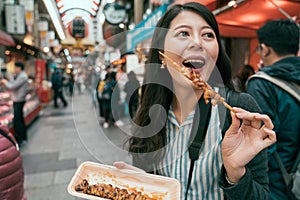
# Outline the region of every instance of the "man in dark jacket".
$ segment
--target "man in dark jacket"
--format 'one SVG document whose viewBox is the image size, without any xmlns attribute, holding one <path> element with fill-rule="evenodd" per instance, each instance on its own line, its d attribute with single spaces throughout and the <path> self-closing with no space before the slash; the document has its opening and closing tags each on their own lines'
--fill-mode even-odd
<svg viewBox="0 0 300 200">
<path fill-rule="evenodd" d="M 261 108 L 263 113 L 267 114 L 272 120 L 274 125 L 274 130 L 277 135 L 277 141 L 269 150 L 269 174 L 271 199 L 282 200 L 288 199 L 286 194 L 284 181 L 278 165 L 272 152 L 277 151 L 287 171 L 290 172 L 296 158 L 300 145 L 300 102 L 286 91 L 269 81 L 258 77 L 249 79 L 246 91 L 254 97 Z M 287 20 L 275 20 L 269 22 L 257 31 L 259 43 L 257 50 L 263 62 L 264 68 L 259 70 L 270 76 L 289 82 L 293 82 L 300 85 L 300 57 L 296 56 L 299 49 L 299 28 L 293 21 Z"/>
<path fill-rule="evenodd" d="M 63 104 L 64 107 L 67 107 L 68 104 L 65 98 L 64 99 L 63 90 L 63 78 L 59 70 L 60 69 L 55 69 L 55 71 L 52 76 L 51 80 L 52 84 L 52 87 L 54 91 L 54 95 L 53 97 L 54 103 L 54 107 L 57 108 L 58 108 L 58 101 L 57 103 L 58 98 L 60 99 Z"/>
</svg>

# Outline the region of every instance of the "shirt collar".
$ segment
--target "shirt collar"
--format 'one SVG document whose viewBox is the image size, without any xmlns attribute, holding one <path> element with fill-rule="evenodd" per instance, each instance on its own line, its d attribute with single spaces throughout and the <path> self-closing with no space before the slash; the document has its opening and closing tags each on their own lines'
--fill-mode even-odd
<svg viewBox="0 0 300 200">
<path fill-rule="evenodd" d="M 168 121 L 173 124 L 179 127 L 182 126 L 192 124 L 193 122 L 194 117 L 195 113 L 195 109 L 192 111 L 191 112 L 187 117 L 184 122 L 180 125 L 179 124 L 175 116 L 172 106 L 171 105 L 169 110 L 168 117 Z"/>
</svg>

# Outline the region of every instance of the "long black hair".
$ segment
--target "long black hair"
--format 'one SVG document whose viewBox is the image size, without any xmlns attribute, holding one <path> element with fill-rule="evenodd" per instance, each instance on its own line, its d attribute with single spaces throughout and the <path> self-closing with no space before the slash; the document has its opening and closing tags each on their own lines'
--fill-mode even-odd
<svg viewBox="0 0 300 200">
<path fill-rule="evenodd" d="M 149 53 L 148 62 L 145 67 L 145 71 L 144 84 L 142 88 L 141 105 L 134 120 L 137 126 L 135 128 L 133 137 L 129 141 L 129 150 L 133 156 L 133 164 L 147 171 L 153 170 L 153 164 L 158 163 L 164 154 L 164 148 L 166 140 L 166 133 L 165 124 L 167 119 L 166 114 L 169 110 L 173 98 L 172 87 L 172 79 L 167 69 L 161 69 L 161 61 L 159 51 L 164 51 L 164 44 L 166 35 L 174 18 L 183 11 L 191 11 L 199 15 L 210 25 L 214 32 L 219 46 L 219 54 L 216 62 L 216 66 L 212 74 L 219 72 L 223 83 L 228 87 L 232 88 L 231 83 L 231 66 L 230 61 L 223 48 L 220 37 L 217 21 L 211 11 L 206 7 L 198 3 L 191 2 L 182 5 L 178 4 L 170 7 L 157 24 L 153 35 L 151 47 Z M 151 112 L 152 107 L 157 104 L 162 106 L 163 108 Z"/>
</svg>

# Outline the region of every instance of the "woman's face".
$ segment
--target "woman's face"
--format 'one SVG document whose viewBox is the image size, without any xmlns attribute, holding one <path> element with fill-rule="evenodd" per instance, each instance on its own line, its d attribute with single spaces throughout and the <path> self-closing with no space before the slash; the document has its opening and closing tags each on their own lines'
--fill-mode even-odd
<svg viewBox="0 0 300 200">
<path fill-rule="evenodd" d="M 170 28 L 166 36 L 164 46 L 164 54 L 170 58 L 182 67 L 186 67 L 192 70 L 196 73 L 201 74 L 201 77 L 206 81 L 208 80 L 212 72 L 216 62 L 219 53 L 219 49 L 216 37 L 214 31 L 202 17 L 195 13 L 190 11 L 183 11 L 173 19 L 171 23 Z M 187 84 L 186 78 L 183 82 L 183 75 L 178 75 L 177 71 L 170 69 L 171 68 L 175 69 L 175 64 L 164 58 L 164 60 L 173 78 L 178 83 Z M 189 80 L 189 85 L 195 86 Z"/>
</svg>

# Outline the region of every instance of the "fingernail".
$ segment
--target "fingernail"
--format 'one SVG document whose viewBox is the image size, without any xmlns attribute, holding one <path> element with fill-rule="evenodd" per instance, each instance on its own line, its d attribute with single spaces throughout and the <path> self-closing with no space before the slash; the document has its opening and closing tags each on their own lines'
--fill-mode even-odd
<svg viewBox="0 0 300 200">
<path fill-rule="evenodd" d="M 266 127 L 262 128 L 265 130 L 263 131 L 271 131 L 273 130 Z"/>
</svg>

